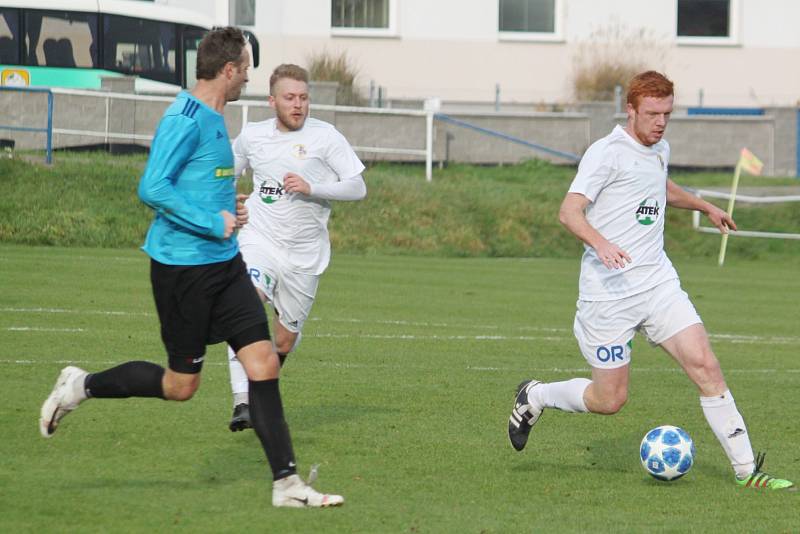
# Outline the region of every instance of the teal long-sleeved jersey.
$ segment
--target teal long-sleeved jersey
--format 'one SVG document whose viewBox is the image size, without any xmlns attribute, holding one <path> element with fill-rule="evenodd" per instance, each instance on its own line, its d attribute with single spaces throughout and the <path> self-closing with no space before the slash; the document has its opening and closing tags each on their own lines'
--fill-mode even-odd
<svg viewBox="0 0 800 534">
<path fill-rule="evenodd" d="M 138 193 L 141 200 L 156 212 L 142 248 L 151 258 L 161 263 L 172 265 L 201 265 L 226 261 L 235 256 L 238 251 L 238 243 L 234 235 L 224 240 L 224 221 L 220 213 L 223 209 L 235 215 L 236 208 L 233 155 L 222 115 L 212 109 L 186 91 L 180 93 L 164 114 L 157 128 L 146 167 L 139 184 Z"/>
</svg>

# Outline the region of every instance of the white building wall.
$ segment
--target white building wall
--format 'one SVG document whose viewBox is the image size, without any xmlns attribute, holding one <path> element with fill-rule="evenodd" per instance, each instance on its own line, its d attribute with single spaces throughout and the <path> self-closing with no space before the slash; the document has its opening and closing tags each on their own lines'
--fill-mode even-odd
<svg viewBox="0 0 800 534">
<path fill-rule="evenodd" d="M 705 106 L 796 105 L 800 99 L 800 30 L 800 0 L 731 0 L 735 25 L 733 42 L 720 45 L 683 44 L 675 37 L 677 18 L 676 0 L 560 0 L 563 26 L 562 38 L 554 42 L 506 40 L 498 32 L 498 0 L 394 0 L 396 19 L 392 36 L 364 37 L 333 35 L 330 25 L 331 0 L 257 0 L 255 32 L 261 43 L 262 66 L 251 74 L 250 93 L 266 93 L 266 81 L 272 68 L 283 61 L 304 64 L 311 53 L 323 50 L 334 52 L 346 51 L 360 71 L 359 83 L 365 86 L 371 81 L 385 88 L 390 98 L 422 98 L 430 95 L 457 101 L 492 101 L 499 83 L 502 101 L 564 103 L 573 100 L 572 82 L 576 53 L 595 30 L 619 25 L 631 32 L 644 28 L 647 35 L 661 43 L 657 53 L 652 53 L 648 66 L 665 72 L 674 80 L 679 104 L 697 105 L 702 91 Z M 227 0 L 160 0 L 173 6 L 202 10 L 226 24 Z"/>
</svg>

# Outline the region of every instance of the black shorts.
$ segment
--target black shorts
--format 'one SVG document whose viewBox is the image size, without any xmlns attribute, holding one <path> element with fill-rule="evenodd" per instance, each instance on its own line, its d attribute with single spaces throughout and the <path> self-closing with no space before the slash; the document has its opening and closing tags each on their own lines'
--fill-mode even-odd
<svg viewBox="0 0 800 534">
<path fill-rule="evenodd" d="M 169 357 L 169 367 L 174 371 L 184 373 L 195 373 L 200 372 L 207 345 L 229 340 L 247 331 L 248 342 L 270 339 L 265 309 L 252 283 L 241 255 L 237 254 L 233 259 L 224 262 L 193 266 L 177 266 L 163 264 L 151 259 L 151 283 L 161 326 L 161 336 Z"/>
</svg>

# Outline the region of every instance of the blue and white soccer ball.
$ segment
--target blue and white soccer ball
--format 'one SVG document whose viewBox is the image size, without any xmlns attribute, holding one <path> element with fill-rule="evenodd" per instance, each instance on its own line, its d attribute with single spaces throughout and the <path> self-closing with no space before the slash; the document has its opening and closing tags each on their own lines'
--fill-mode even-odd
<svg viewBox="0 0 800 534">
<path fill-rule="evenodd" d="M 667 481 L 675 480 L 686 474 L 691 468 L 694 462 L 695 448 L 692 440 L 688 433 L 681 428 L 670 425 L 663 425 L 650 430 L 644 437 L 640 446 L 640 458 L 642 465 L 647 472 L 658 480 Z"/>
</svg>

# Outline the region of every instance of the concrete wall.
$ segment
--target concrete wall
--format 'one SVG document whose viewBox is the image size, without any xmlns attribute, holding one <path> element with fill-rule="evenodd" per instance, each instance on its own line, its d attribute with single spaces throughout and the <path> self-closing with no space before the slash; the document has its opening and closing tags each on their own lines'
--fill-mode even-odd
<svg viewBox="0 0 800 534">
<path fill-rule="evenodd" d="M 577 113 L 552 113 L 462 114 L 450 115 L 456 119 L 559 151 L 579 155 L 583 153 L 590 144 L 590 121 L 588 115 Z M 445 159 L 446 155 L 441 149 L 449 134 L 449 160 L 453 161 L 480 164 L 505 164 L 514 163 L 535 157 L 561 163 L 570 162 L 569 160 L 538 151 L 523 145 L 490 137 L 478 131 L 445 122 L 435 121 L 435 152 L 437 160 Z"/>
<path fill-rule="evenodd" d="M 671 165 L 695 167 L 731 167 L 735 165 L 741 147 L 748 147 L 765 163 L 765 174 L 794 177 L 797 167 L 797 108 L 771 108 L 762 116 L 689 116 L 677 109 L 666 133 L 672 149 Z M 447 114 L 462 121 L 564 152 L 581 155 L 591 142 L 605 135 L 618 123 L 624 123 L 625 115 L 616 114 L 614 104 L 588 104 L 571 113 L 501 111 L 497 112 L 452 111 Z M 423 116 L 403 115 L 383 115 L 354 111 L 321 111 L 312 109 L 312 115 L 332 123 L 345 135 L 353 146 L 414 149 L 423 149 L 425 145 L 425 120 Z M 486 164 L 508 164 L 535 157 L 560 163 L 569 163 L 565 159 L 442 121 L 434 121 L 434 160 Z M 106 119 L 106 100 L 99 91 L 96 96 L 55 94 L 54 128 L 78 130 L 104 131 Z M 160 101 L 135 101 L 109 98 L 109 132 L 151 136 L 170 98 Z M 0 91 L 0 124 L 22 127 L 45 127 L 47 103 L 45 94 Z M 264 120 L 274 115 L 264 99 L 231 103 L 226 110 L 226 124 L 232 139 L 240 131 L 245 114 L 248 121 Z M 18 149 L 42 149 L 46 143 L 44 134 L 4 130 L 0 137 L 14 139 Z M 57 148 L 102 143 L 102 138 L 79 135 L 54 134 L 53 144 Z M 363 153 L 364 160 L 424 161 L 422 156 Z M 147 140 L 109 139 L 116 143 L 133 142 L 149 147 Z"/>
</svg>

